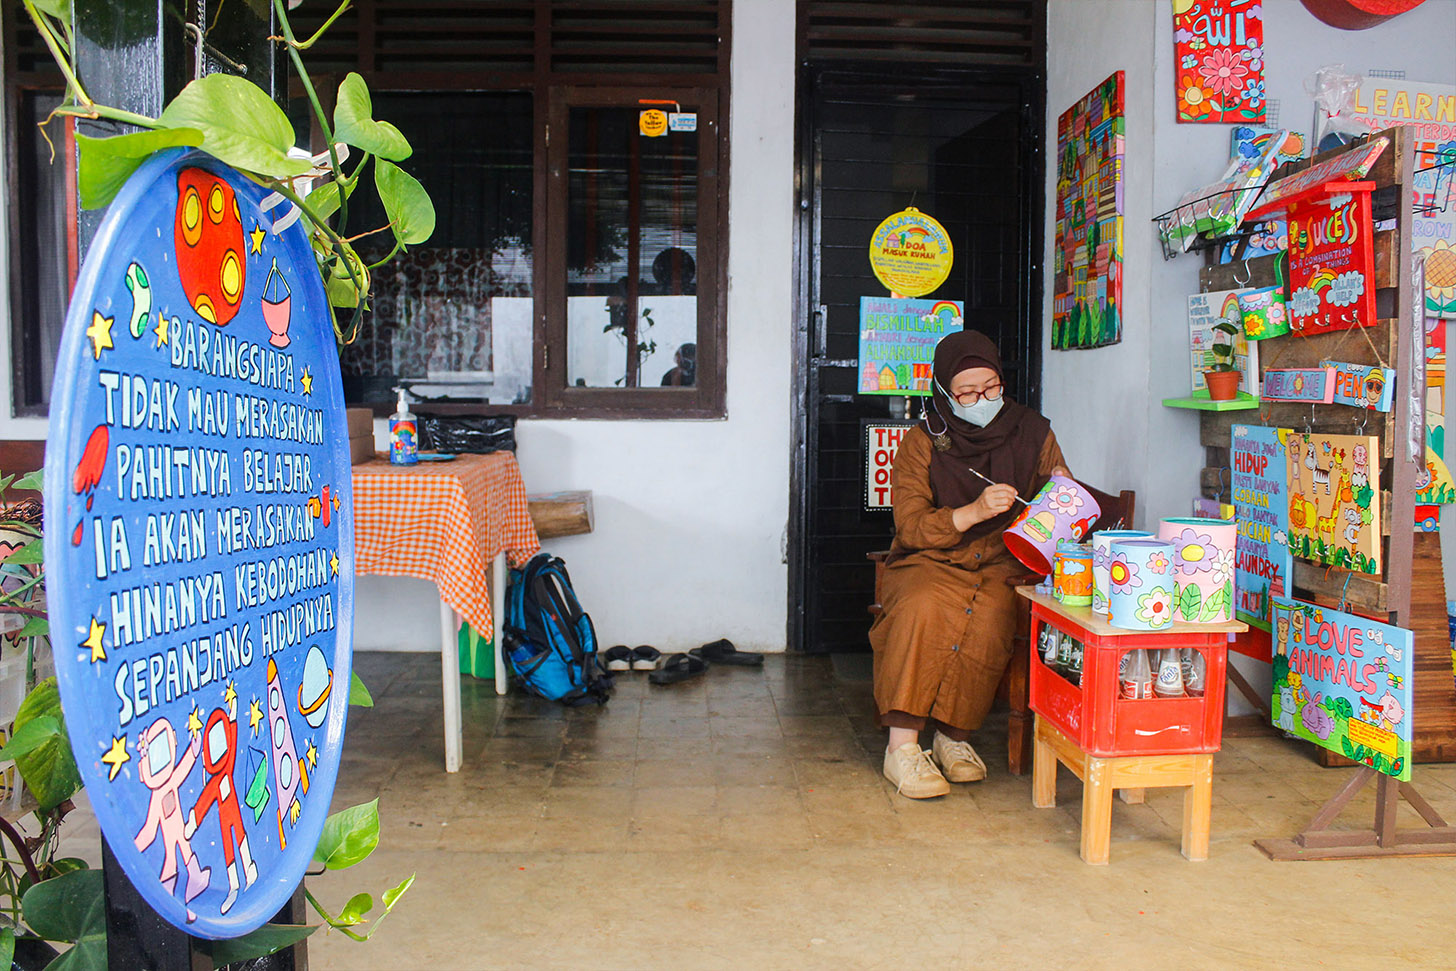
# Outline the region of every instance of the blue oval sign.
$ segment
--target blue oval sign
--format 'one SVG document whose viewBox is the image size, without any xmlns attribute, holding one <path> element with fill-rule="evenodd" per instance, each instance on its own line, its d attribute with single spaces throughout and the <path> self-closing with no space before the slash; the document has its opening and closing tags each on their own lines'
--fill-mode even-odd
<svg viewBox="0 0 1456 971">
<path fill-rule="evenodd" d="M 101 828 L 127 874 L 147 901 L 175 926 L 209 939 L 239 936 L 268 921 L 288 900 L 310 861 L 331 802 L 345 725 L 350 674 L 354 557 L 350 458 L 338 358 L 329 308 L 307 237 L 290 204 L 195 149 L 158 155 L 134 173 L 101 224 L 71 300 L 56 370 L 45 476 L 47 594 L 57 671 L 70 739 Z"/>
</svg>

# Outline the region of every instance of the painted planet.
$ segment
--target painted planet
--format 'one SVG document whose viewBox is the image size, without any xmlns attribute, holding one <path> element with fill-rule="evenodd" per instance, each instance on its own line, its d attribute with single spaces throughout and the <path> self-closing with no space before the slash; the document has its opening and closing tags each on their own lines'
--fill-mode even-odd
<svg viewBox="0 0 1456 971">
<path fill-rule="evenodd" d="M 332 673 L 321 649 L 316 645 L 310 648 L 305 660 L 298 698 L 298 708 L 310 727 L 319 728 L 326 718 L 332 686 Z"/>
</svg>

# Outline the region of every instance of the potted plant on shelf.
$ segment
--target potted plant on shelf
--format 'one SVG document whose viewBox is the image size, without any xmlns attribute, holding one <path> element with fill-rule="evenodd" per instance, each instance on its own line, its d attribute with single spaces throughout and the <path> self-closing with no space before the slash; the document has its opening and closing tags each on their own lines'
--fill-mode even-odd
<svg viewBox="0 0 1456 971">
<path fill-rule="evenodd" d="M 1213 363 L 1203 372 L 1210 400 L 1215 401 L 1231 401 L 1236 399 L 1242 375 L 1234 361 L 1234 339 L 1238 330 L 1226 320 L 1213 326 L 1215 336 L 1209 352 Z"/>
</svg>

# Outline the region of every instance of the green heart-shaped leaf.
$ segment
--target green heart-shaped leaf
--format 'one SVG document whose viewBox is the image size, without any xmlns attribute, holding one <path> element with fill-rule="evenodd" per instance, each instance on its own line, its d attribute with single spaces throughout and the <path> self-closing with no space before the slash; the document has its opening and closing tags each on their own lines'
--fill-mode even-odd
<svg viewBox="0 0 1456 971">
<path fill-rule="evenodd" d="M 334 133 L 336 140 L 349 144 L 382 158 L 397 161 L 408 158 L 412 153 L 412 148 L 403 134 L 392 124 L 373 119 L 371 98 L 366 82 L 359 74 L 350 72 L 340 85 L 334 112 Z"/>
<path fill-rule="evenodd" d="M 367 858 L 377 846 L 379 838 L 378 798 L 370 802 L 346 809 L 327 817 L 313 859 L 329 869 L 347 868 Z"/>
<path fill-rule="evenodd" d="M 261 89 L 249 81 L 226 74 L 212 74 L 189 83 L 165 108 L 159 120 L 167 128 L 194 128 L 203 134 L 202 148 L 229 165 L 262 176 L 285 178 L 301 175 L 312 167 L 309 161 L 289 157 L 286 152 L 294 145 L 294 130 L 286 115 Z"/>
<path fill-rule="evenodd" d="M 269 923 L 237 938 L 202 942 L 213 962 L 214 968 L 222 968 L 228 965 L 246 962 L 273 954 L 306 938 L 316 930 L 318 925 L 294 925 Z"/>
<path fill-rule="evenodd" d="M 367 688 L 355 672 L 351 672 L 351 681 L 348 702 L 349 706 L 356 706 L 372 708 L 374 704 L 372 697 Z"/>
<path fill-rule="evenodd" d="M 164 149 L 183 146 L 194 147 L 203 144 L 204 134 L 196 128 L 178 127 L 99 138 L 77 133 L 78 163 L 77 179 L 80 205 L 86 209 L 97 209 L 108 205 L 137 168 L 153 154 Z"/>
<path fill-rule="evenodd" d="M 65 728 L 56 677 L 50 677 L 38 684 L 21 704 L 14 721 L 14 736 L 20 736 L 30 722 L 42 718 L 48 718 L 56 723 L 56 729 L 42 742 L 15 760 L 27 787 L 31 789 L 43 811 L 48 811 L 68 799 L 83 787 Z"/>
<path fill-rule="evenodd" d="M 422 243 L 429 239 L 435 230 L 436 215 L 429 195 L 418 180 L 390 162 L 380 159 L 375 162 L 375 184 L 395 236 L 403 246 Z"/>
</svg>

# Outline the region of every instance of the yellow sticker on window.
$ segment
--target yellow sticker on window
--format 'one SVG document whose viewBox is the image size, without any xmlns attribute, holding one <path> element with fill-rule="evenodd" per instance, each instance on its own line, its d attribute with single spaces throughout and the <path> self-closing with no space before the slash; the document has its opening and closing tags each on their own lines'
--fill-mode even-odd
<svg viewBox="0 0 1456 971">
<path fill-rule="evenodd" d="M 648 137 L 658 137 L 666 134 L 668 126 L 667 113 L 659 109 L 649 109 L 639 112 L 639 128 L 641 135 Z"/>
</svg>

